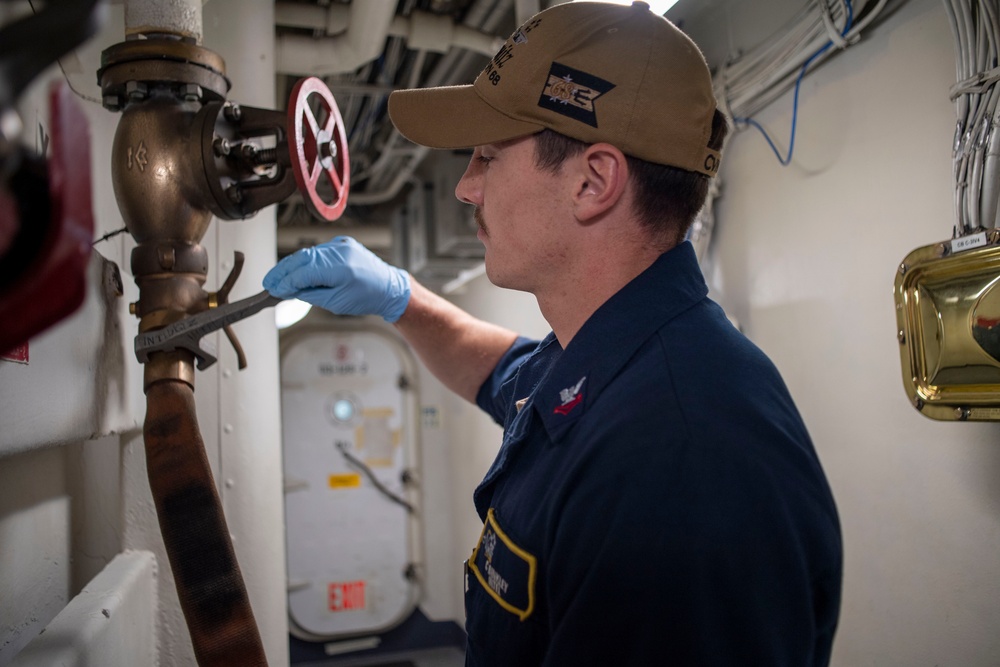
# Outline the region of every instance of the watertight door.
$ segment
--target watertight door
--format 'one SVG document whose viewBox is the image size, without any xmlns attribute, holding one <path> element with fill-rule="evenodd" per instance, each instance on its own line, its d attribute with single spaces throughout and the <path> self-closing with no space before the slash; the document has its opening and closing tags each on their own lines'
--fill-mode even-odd
<svg viewBox="0 0 1000 667">
<path fill-rule="evenodd" d="M 418 479 L 415 424 L 417 400 L 411 357 L 396 339 L 378 326 L 335 324 L 308 327 L 283 335 L 281 365 L 285 503 L 289 591 L 288 604 L 292 633 L 306 639 L 327 639 L 386 630 L 405 619 L 415 607 L 418 596 L 417 511 L 419 496 L 413 480 Z"/>
</svg>

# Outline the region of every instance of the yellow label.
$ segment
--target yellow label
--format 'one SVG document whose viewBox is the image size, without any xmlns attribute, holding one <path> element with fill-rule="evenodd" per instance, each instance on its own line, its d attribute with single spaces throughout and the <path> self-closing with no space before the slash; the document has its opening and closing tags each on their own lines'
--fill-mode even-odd
<svg viewBox="0 0 1000 667">
<path fill-rule="evenodd" d="M 333 474 L 329 476 L 329 486 L 334 489 L 343 488 L 357 488 L 361 486 L 361 476 L 357 473 L 346 473 L 342 474 Z"/>
</svg>

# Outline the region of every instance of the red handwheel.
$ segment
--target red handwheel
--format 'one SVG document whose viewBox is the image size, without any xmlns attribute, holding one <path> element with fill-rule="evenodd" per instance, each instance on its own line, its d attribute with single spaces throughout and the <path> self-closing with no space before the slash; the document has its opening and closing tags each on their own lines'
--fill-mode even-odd
<svg viewBox="0 0 1000 667">
<path fill-rule="evenodd" d="M 339 109 L 330 90 L 319 78 L 311 77 L 296 82 L 290 97 L 288 122 L 289 148 L 294 176 L 307 205 L 314 214 L 329 221 L 339 218 L 345 209 L 349 190 L 350 170 L 346 133 Z"/>
</svg>

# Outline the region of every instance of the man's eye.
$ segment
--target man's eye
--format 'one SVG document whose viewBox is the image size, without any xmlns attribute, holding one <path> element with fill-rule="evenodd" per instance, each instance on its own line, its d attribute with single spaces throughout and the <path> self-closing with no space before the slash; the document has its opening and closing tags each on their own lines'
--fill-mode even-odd
<svg viewBox="0 0 1000 667">
<path fill-rule="evenodd" d="M 477 156 L 477 160 L 481 163 L 485 165 L 487 165 L 495 158 L 482 155 Z"/>
</svg>

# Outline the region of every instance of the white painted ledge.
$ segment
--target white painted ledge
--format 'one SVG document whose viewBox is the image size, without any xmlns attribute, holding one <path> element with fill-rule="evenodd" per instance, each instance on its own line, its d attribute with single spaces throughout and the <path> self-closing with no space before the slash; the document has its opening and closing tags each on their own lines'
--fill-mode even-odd
<svg viewBox="0 0 1000 667">
<path fill-rule="evenodd" d="M 154 555 L 147 551 L 130 551 L 118 555 L 54 618 L 50 624 L 15 657 L 10 667 L 106 667 L 113 665 L 146 666 L 156 664 L 156 651 L 157 569 Z"/>
</svg>

